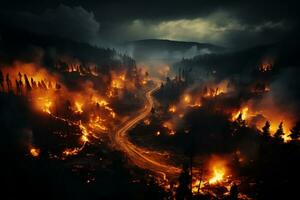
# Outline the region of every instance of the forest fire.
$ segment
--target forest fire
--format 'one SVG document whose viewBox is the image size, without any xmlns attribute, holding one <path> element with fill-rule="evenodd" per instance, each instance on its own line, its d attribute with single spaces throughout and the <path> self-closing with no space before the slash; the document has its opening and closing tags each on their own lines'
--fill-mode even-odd
<svg viewBox="0 0 300 200">
<path fill-rule="evenodd" d="M 210 200 L 236 200 L 295 199 L 298 195 L 299 170 L 300 140 L 300 64 L 298 56 L 300 19 L 297 2 L 269 2 L 266 9 L 262 1 L 232 2 L 203 1 L 172 3 L 132 1 L 47 1 L 37 4 L 32 1 L 15 1 L 2 2 L 0 10 L 0 138 L 1 158 L 0 175 L 4 188 L 0 195 L 15 199 L 73 199 Z"/>
<path fill-rule="evenodd" d="M 208 84 L 208 86 L 204 87 L 203 92 L 203 97 L 215 97 L 219 95 L 227 93 L 229 89 L 229 82 L 228 80 L 224 80 L 217 84 Z"/>
<path fill-rule="evenodd" d="M 290 137 L 288 136 L 293 125 L 293 121 L 289 115 L 280 115 L 278 111 L 274 108 L 263 108 L 259 110 L 255 110 L 255 108 L 250 108 L 250 105 L 242 108 L 238 111 L 237 112 L 233 112 L 232 115 L 231 121 L 242 120 L 244 121 L 247 126 L 254 127 L 260 130 L 264 129 L 263 128 L 266 124 L 266 122 L 270 123 L 269 132 L 270 132 L 270 136 L 274 136 L 276 132 L 280 129 L 280 126 L 282 128 L 282 132 L 281 136 L 284 140 L 286 142 L 290 141 Z"/>
<path fill-rule="evenodd" d="M 233 179 L 233 178 L 229 171 L 228 164 L 227 160 L 221 157 L 213 155 L 210 159 L 205 162 L 207 162 L 207 166 L 199 171 L 200 174 L 194 175 L 192 179 L 192 191 L 193 195 L 205 195 L 214 193 L 214 197 L 215 196 L 221 195 L 217 193 L 221 192 L 222 195 L 228 195 L 232 186 L 234 182 L 239 182 L 237 178 Z M 219 191 L 217 190 L 221 188 L 223 188 Z"/>
<path fill-rule="evenodd" d="M 113 109 L 109 106 L 109 102 L 99 95 L 97 91 L 96 91 L 87 84 L 88 88 L 84 91 L 71 91 L 63 84 L 62 84 L 58 75 L 49 72 L 36 64 L 27 64 L 17 62 L 13 67 L 3 67 L 0 72 L 6 75 L 6 92 L 12 92 L 28 99 L 33 108 L 40 112 L 48 114 L 56 119 L 67 122 L 68 124 L 78 126 L 81 132 L 80 142 L 84 144 L 79 148 L 68 149 L 63 152 L 63 155 L 68 156 L 78 154 L 87 142 L 90 142 L 91 137 L 97 137 L 92 131 L 103 132 L 108 131 L 108 124 L 114 122 L 111 120 L 106 120 L 116 118 L 116 114 Z M 33 148 L 29 151 L 32 156 L 38 156 L 40 150 Z M 125 76 L 118 76 L 118 80 L 124 82 L 125 80 Z M 63 112 L 70 112 L 69 116 L 64 116 Z M 15 84 L 12 84 L 12 79 L 16 79 Z M 119 82 L 118 84 L 113 86 L 120 88 Z M 105 118 L 101 118 L 100 115 L 105 116 Z M 75 116 L 70 118 L 70 114 Z M 68 102 L 65 104 L 62 102 Z M 78 118 L 76 119 L 71 119 L 72 118 Z"/>
</svg>

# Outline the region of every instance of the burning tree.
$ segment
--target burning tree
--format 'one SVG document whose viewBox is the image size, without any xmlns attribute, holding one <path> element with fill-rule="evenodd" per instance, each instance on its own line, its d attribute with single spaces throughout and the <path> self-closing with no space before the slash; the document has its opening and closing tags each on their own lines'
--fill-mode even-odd
<svg viewBox="0 0 300 200">
<path fill-rule="evenodd" d="M 277 141 L 282 142 L 283 142 L 284 131 L 283 130 L 283 122 L 281 122 L 278 127 L 277 131 L 275 132 L 274 137 Z"/>
<path fill-rule="evenodd" d="M 270 137 L 270 122 L 268 121 L 266 121 L 265 124 L 262 129 L 262 134 L 266 139 Z"/>
</svg>

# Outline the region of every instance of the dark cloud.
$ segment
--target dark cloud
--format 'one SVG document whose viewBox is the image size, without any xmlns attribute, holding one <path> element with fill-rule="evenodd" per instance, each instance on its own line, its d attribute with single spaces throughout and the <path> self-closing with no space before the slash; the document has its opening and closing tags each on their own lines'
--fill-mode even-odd
<svg viewBox="0 0 300 200">
<path fill-rule="evenodd" d="M 60 5 L 54 9 L 48 9 L 44 11 L 40 14 L 35 14 L 28 11 L 19 11 L 12 15 L 4 15 L 8 18 L 10 18 L 10 22 L 20 28 L 37 33 L 52 35 L 58 36 L 64 38 L 68 38 L 80 42 L 95 43 L 99 37 L 98 35 L 99 31 L 100 25 L 96 20 L 93 13 L 86 10 L 80 6 L 75 7 L 71 7 L 64 5 Z"/>
<path fill-rule="evenodd" d="M 180 1 L 136 1 L 124 0 L 104 1 L 88 0 L 84 1 L 74 0 L 63 0 L 43 1 L 43 4 L 36 0 L 22 1 L 13 0 L 4 2 L 1 10 L 11 13 L 18 12 L 26 13 L 37 18 L 47 18 L 46 22 L 52 24 L 46 27 L 48 32 L 52 32 L 67 36 L 73 39 L 97 43 L 110 42 L 118 42 L 139 39 L 157 38 L 162 39 L 168 39 L 203 42 L 209 42 L 221 45 L 240 46 L 255 45 L 261 43 L 267 43 L 280 40 L 295 29 L 298 25 L 298 19 L 297 2 L 291 1 L 282 2 L 277 0 L 273 1 L 269 0 L 261 1 L 256 0 L 249 2 L 231 0 L 222 2 L 216 0 Z M 45 29 L 45 26 L 36 23 L 35 29 Z M 100 22 L 101 28 L 98 36 L 97 33 Z M 48 19 L 51 14 L 57 17 Z M 61 4 L 67 6 L 59 6 Z"/>
</svg>

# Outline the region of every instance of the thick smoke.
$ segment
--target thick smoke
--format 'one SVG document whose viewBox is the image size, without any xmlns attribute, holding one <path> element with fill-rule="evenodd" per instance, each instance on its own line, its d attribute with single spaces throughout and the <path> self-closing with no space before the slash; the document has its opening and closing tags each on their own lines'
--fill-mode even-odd
<svg viewBox="0 0 300 200">
<path fill-rule="evenodd" d="M 287 68 L 282 70 L 282 71 L 271 84 L 270 87 L 272 92 L 271 93 L 272 97 L 277 104 L 282 106 L 283 110 L 287 110 L 292 111 L 295 115 L 293 116 L 299 118 L 296 120 L 300 120 L 299 117 L 298 113 L 300 112 L 299 102 L 300 94 L 300 86 L 298 78 L 300 71 L 299 67 L 291 67 Z"/>
<path fill-rule="evenodd" d="M 63 4 L 54 9 L 46 9 L 43 13 L 39 14 L 28 12 L 18 12 L 13 15 L 5 16 L 8 18 L 10 18 L 11 24 L 15 24 L 17 27 L 40 34 L 53 35 L 61 37 L 70 39 L 81 42 L 85 42 L 93 44 L 98 40 L 98 33 L 100 28 L 100 24 L 95 18 L 94 13 L 86 10 L 80 6 L 74 7 L 70 7 Z"/>
</svg>

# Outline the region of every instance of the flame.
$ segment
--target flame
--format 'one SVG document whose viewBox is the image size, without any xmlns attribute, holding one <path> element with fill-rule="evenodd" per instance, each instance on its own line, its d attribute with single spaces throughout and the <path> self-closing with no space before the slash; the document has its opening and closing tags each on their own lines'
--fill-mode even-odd
<svg viewBox="0 0 300 200">
<path fill-rule="evenodd" d="M 261 64 L 260 63 L 259 70 L 262 72 L 267 72 L 272 70 L 274 63 L 274 59 L 270 58 L 265 58 Z"/>
<path fill-rule="evenodd" d="M 150 125 L 151 121 L 149 119 L 145 119 L 144 122 L 145 123 L 143 124 Z"/>
<path fill-rule="evenodd" d="M 125 73 L 123 74 L 117 75 L 114 73 L 112 73 L 112 76 L 111 87 L 117 89 L 123 89 L 125 85 L 125 79 L 126 81 Z"/>
<path fill-rule="evenodd" d="M 204 187 L 203 181 L 199 180 L 201 179 L 195 178 L 197 179 L 193 178 L 192 183 L 192 192 L 193 194 L 197 194 L 199 192 L 201 193 L 202 192 L 202 188 Z M 200 185 L 200 189 L 199 187 Z"/>
<path fill-rule="evenodd" d="M 76 155 L 80 152 L 80 148 L 75 148 L 73 149 L 69 148 L 63 151 L 63 153 L 64 156 L 71 156 Z"/>
<path fill-rule="evenodd" d="M 265 72 L 273 70 L 272 69 L 272 65 L 267 63 L 263 63 L 265 64 L 260 65 L 259 69 L 261 72 Z"/>
<path fill-rule="evenodd" d="M 97 115 L 92 115 L 94 114 L 90 115 L 89 126 L 90 127 L 94 129 L 96 129 L 102 131 L 107 131 L 108 129 L 104 124 L 105 120 L 103 119 L 99 116 Z"/>
<path fill-rule="evenodd" d="M 43 111 L 49 114 L 51 114 L 50 108 L 52 104 L 53 103 L 49 100 L 45 102 L 43 107 Z"/>
<path fill-rule="evenodd" d="M 85 126 L 81 123 L 81 122 L 80 120 L 79 126 L 82 132 L 81 141 L 84 143 L 89 141 L 88 136 L 89 136 L 89 132 Z"/>
<path fill-rule="evenodd" d="M 173 112 L 172 113 L 176 112 L 176 106 L 173 105 L 169 107 L 169 112 Z"/>
<path fill-rule="evenodd" d="M 227 93 L 229 91 L 228 84 L 229 86 L 229 82 L 228 80 L 224 80 L 219 83 L 220 84 L 212 85 L 208 86 L 204 92 L 203 96 L 206 97 L 215 97 L 219 95 Z"/>
<path fill-rule="evenodd" d="M 212 176 L 209 180 L 209 184 L 215 184 L 221 182 L 224 178 L 225 172 L 223 168 L 217 168 L 216 166 L 213 170 L 213 178 Z"/>
<path fill-rule="evenodd" d="M 79 114 L 83 112 L 82 107 L 83 105 L 84 104 L 77 101 L 75 101 L 75 113 L 79 113 Z"/>
<path fill-rule="evenodd" d="M 217 157 L 214 157 L 210 162 L 210 168 L 211 174 L 208 180 L 208 183 L 211 184 L 218 184 L 224 181 L 225 181 L 225 177 L 227 170 L 226 163 L 227 161 L 225 159 Z"/>
<path fill-rule="evenodd" d="M 1 70 L 5 76 L 9 77 L 11 84 L 5 84 L 5 91 L 11 91 L 27 99 L 30 104 L 36 111 L 45 113 L 56 119 L 66 122 L 70 125 L 78 126 L 81 132 L 80 138 L 79 139 L 80 147 L 72 148 L 67 148 L 63 153 L 63 155 L 76 155 L 82 150 L 86 143 L 91 142 L 92 137 L 98 138 L 98 136 L 94 133 L 107 132 L 111 126 L 115 122 L 114 120 L 117 116 L 106 97 L 99 94 L 99 90 L 94 89 L 92 82 L 85 82 L 81 85 L 84 90 L 79 90 L 79 87 L 74 90 L 69 90 L 61 81 L 59 75 L 49 72 L 42 66 L 36 64 L 16 62 L 13 66 L 9 66 L 1 67 Z M 114 73 L 112 76 L 111 85 L 109 83 L 109 90 L 115 91 L 113 87 L 121 88 L 125 87 L 126 76 L 124 72 L 120 74 Z M 66 71 L 79 71 L 81 76 L 91 72 L 87 72 L 80 67 L 72 66 Z M 35 157 L 39 155 L 39 149 L 32 148 L 28 150 L 30 154 Z M 80 116 L 75 116 L 71 114 L 85 113 Z M 126 89 L 128 84 L 130 89 L 131 82 L 126 83 Z M 65 111 L 66 108 L 67 114 L 70 118 L 66 118 Z M 63 111 L 59 111 L 62 107 Z M 63 103 L 68 102 L 67 105 Z"/>
<path fill-rule="evenodd" d="M 37 148 L 32 148 L 34 147 L 30 148 L 30 154 L 34 157 L 38 157 L 40 154 L 40 150 Z"/>
<path fill-rule="evenodd" d="M 270 124 L 270 134 L 273 135 L 277 130 L 280 123 L 283 122 L 283 130 L 285 135 L 282 136 L 282 137 L 286 143 L 287 142 L 291 140 L 290 136 L 289 138 L 290 130 L 293 126 L 294 121 L 294 117 L 288 113 L 287 112 L 283 112 L 280 108 L 280 106 L 276 106 L 270 99 L 267 99 L 266 102 L 258 107 L 253 106 L 249 103 L 238 111 L 231 114 L 231 121 L 235 121 L 241 114 L 242 120 L 247 120 L 246 123 L 249 127 L 253 127 L 258 129 L 261 130 L 264 126 L 267 120 Z"/>
<path fill-rule="evenodd" d="M 173 126 L 171 122 L 169 121 L 163 123 L 163 127 L 167 128 L 169 132 L 169 135 L 175 135 L 176 132 L 173 130 Z"/>
<path fill-rule="evenodd" d="M 191 98 L 190 95 L 186 94 L 185 96 L 184 94 L 183 101 L 188 104 L 191 102 Z"/>
<path fill-rule="evenodd" d="M 247 107 L 245 107 L 243 108 L 237 112 L 232 114 L 232 121 L 233 121 L 237 120 L 240 115 L 241 115 L 242 119 L 242 120 L 246 120 L 248 115 L 249 108 Z"/>
<path fill-rule="evenodd" d="M 142 80 L 142 84 L 144 85 L 147 84 L 147 80 Z"/>
<path fill-rule="evenodd" d="M 270 131 L 271 135 L 274 135 L 277 130 L 280 123 L 283 122 L 283 128 L 284 136 L 283 134 L 282 139 L 286 142 L 290 141 L 291 139 L 289 135 L 290 135 L 290 131 L 293 125 L 293 123 L 291 123 L 291 121 L 286 118 L 287 119 L 284 119 L 278 118 L 274 116 L 272 117 L 267 118 L 270 123 Z M 257 125 L 258 129 L 260 129 L 261 130 L 265 124 L 265 122 L 259 122 Z"/>
<path fill-rule="evenodd" d="M 195 103 L 190 105 L 190 107 L 201 107 L 202 105 L 200 101 L 196 101 Z"/>
</svg>

